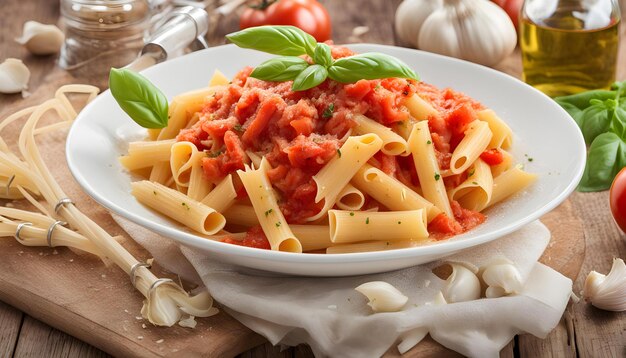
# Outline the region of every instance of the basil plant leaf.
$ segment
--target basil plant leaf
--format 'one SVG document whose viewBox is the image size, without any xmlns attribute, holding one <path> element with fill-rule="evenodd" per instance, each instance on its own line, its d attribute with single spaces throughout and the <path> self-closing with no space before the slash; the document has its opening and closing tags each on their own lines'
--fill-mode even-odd
<svg viewBox="0 0 626 358">
<path fill-rule="evenodd" d="M 306 54 L 313 56 L 315 47 L 317 43 L 312 36 L 298 28 L 293 26 L 261 26 L 248 28 L 225 36 L 239 47 L 252 49 L 283 56 L 298 56 Z"/>
<path fill-rule="evenodd" d="M 323 43 L 319 43 L 314 51 L 313 60 L 316 64 L 319 64 L 325 67 L 332 66 L 333 60 L 331 53 L 331 49 L 328 45 Z"/>
<path fill-rule="evenodd" d="M 584 192 L 605 190 L 609 188 L 615 176 L 626 164 L 626 143 L 614 133 L 604 133 L 596 137 L 590 147 L 587 162 L 581 182 L 579 183 L 578 190 Z"/>
<path fill-rule="evenodd" d="M 293 80 L 305 69 L 309 66 L 309 63 L 305 60 L 299 57 L 285 56 L 278 57 L 265 61 L 254 69 L 250 76 L 256 78 L 267 81 L 280 82 Z"/>
<path fill-rule="evenodd" d="M 167 126 L 168 120 L 168 101 L 165 95 L 145 77 L 129 69 L 118 69 L 112 68 L 110 72 L 109 85 L 112 95 L 119 105 L 136 123 L 145 128 L 163 128 Z"/>
<path fill-rule="evenodd" d="M 580 128 L 587 144 L 590 144 L 599 135 L 608 131 L 611 122 L 608 108 L 603 104 L 596 104 L 584 110 L 581 115 L 581 119 Z"/>
<path fill-rule="evenodd" d="M 622 140 L 626 140 L 626 109 L 621 107 L 616 107 L 614 111 L 613 119 L 611 121 L 611 131 L 619 136 Z"/>
<path fill-rule="evenodd" d="M 616 95 L 616 91 L 598 90 L 594 90 L 568 96 L 557 97 L 554 99 L 575 121 L 582 129 L 583 115 L 583 111 L 591 106 L 591 101 L 595 99 L 597 100 L 604 101 L 610 99 L 614 99 Z"/>
<path fill-rule="evenodd" d="M 320 84 L 325 81 L 328 76 L 328 72 L 325 67 L 317 64 L 315 64 L 308 67 L 297 76 L 294 81 L 292 87 L 292 91 L 303 91 L 314 87 Z"/>
<path fill-rule="evenodd" d="M 379 53 L 366 53 L 336 60 L 328 70 L 328 76 L 333 80 L 344 83 L 353 83 L 363 79 L 371 80 L 372 79 L 379 79 L 393 77 L 406 78 L 419 80 L 417 74 L 403 62 L 396 58 L 391 56 Z"/>
</svg>

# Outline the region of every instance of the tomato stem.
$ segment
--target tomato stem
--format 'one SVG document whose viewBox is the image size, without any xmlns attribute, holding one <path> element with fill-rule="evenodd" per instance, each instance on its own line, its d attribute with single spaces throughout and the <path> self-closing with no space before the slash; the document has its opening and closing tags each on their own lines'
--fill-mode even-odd
<svg viewBox="0 0 626 358">
<path fill-rule="evenodd" d="M 279 0 L 262 0 L 261 2 L 255 5 L 249 5 L 249 7 L 255 9 L 260 10 L 264 10 Z"/>
</svg>

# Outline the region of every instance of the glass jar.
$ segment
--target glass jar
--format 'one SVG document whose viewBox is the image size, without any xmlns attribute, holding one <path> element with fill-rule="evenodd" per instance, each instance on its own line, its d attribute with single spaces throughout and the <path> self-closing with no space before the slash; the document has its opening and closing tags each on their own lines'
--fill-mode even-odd
<svg viewBox="0 0 626 358">
<path fill-rule="evenodd" d="M 552 97 L 571 94 L 591 89 L 608 88 L 615 81 L 619 36 L 620 10 L 617 0 L 526 0 L 521 11 L 520 34 L 520 42 L 523 64 L 523 80 Z"/>
<path fill-rule="evenodd" d="M 108 73 L 110 67 L 122 67 L 136 58 L 143 45 L 144 41 L 150 30 L 152 14 L 150 5 L 148 0 L 61 0 L 60 4 L 62 23 L 65 31 L 66 39 L 60 55 L 60 66 L 68 70 L 76 70 L 81 71 L 80 75 L 92 75 L 97 76 Z M 159 1 L 161 7 L 164 1 Z"/>
</svg>

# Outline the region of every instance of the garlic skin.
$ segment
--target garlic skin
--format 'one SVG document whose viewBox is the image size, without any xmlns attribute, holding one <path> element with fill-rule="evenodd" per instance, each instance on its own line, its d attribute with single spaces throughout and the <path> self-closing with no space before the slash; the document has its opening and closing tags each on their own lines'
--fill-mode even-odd
<svg viewBox="0 0 626 358">
<path fill-rule="evenodd" d="M 15 41 L 25 46 L 30 53 L 37 55 L 47 55 L 59 52 L 64 40 L 64 34 L 59 28 L 54 25 L 48 25 L 33 21 L 28 21 L 24 24 L 22 37 L 14 39 Z"/>
<path fill-rule="evenodd" d="M 443 5 L 443 0 L 429 0 L 425 1 L 405 0 L 397 8 L 395 16 L 395 30 L 397 35 L 401 40 L 414 47 L 418 47 L 418 39 L 420 30 L 426 18 L 434 11 L 442 7 Z"/>
<path fill-rule="evenodd" d="M 397 289 L 389 283 L 381 281 L 373 281 L 362 284 L 354 289 L 367 297 L 369 301 L 368 304 L 374 312 L 397 312 L 407 303 L 408 297 L 404 295 Z"/>
<path fill-rule="evenodd" d="M 488 66 L 497 64 L 514 50 L 517 40 L 516 30 L 511 20 L 504 10 L 494 3 L 486 0 L 443 0 L 439 1 L 425 0 L 405 0 L 398 9 L 396 13 L 396 29 L 399 37 L 423 50 L 463 59 Z"/>
<path fill-rule="evenodd" d="M 482 271 L 482 278 L 486 285 L 488 285 L 486 292 L 486 298 L 494 298 L 521 292 L 523 285 L 521 275 L 513 263 L 498 263 L 489 265 Z"/>
<path fill-rule="evenodd" d="M 219 313 L 219 310 L 213 306 L 213 299 L 206 290 L 194 296 L 191 296 L 177 285 L 173 283 L 165 283 L 148 292 L 141 311 L 142 317 L 146 319 L 154 325 L 171 327 L 182 319 L 185 314 L 190 316 L 199 317 L 208 317 Z M 189 317 L 183 320 L 183 325 L 187 324 L 189 327 Z"/>
<path fill-rule="evenodd" d="M 442 291 L 443 297 L 447 303 L 454 303 L 474 300 L 480 298 L 481 290 L 480 281 L 473 271 L 464 266 L 459 264 L 451 263 L 452 269 L 452 273 L 446 281 L 446 284 Z"/>
<path fill-rule="evenodd" d="M 614 259 L 610 272 L 606 276 L 595 271 L 590 272 L 585 281 L 583 289 L 583 298 L 594 306 L 601 309 L 609 311 L 618 311 L 616 312 L 626 311 L 626 265 L 622 259 Z"/>
<path fill-rule="evenodd" d="M 30 76 L 30 72 L 20 59 L 9 58 L 0 64 L 0 93 L 9 94 L 22 92 L 28 88 L 28 83 Z"/>
</svg>

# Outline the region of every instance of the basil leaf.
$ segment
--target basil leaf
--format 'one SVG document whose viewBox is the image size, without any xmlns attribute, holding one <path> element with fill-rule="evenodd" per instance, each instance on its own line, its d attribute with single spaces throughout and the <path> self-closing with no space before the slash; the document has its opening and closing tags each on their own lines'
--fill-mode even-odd
<svg viewBox="0 0 626 358">
<path fill-rule="evenodd" d="M 312 58 L 317 41 L 312 36 L 298 28 L 293 26 L 259 26 L 245 29 L 225 36 L 238 47 L 253 49 L 273 54 L 287 56 L 296 56 L 309 54 Z"/>
<path fill-rule="evenodd" d="M 305 69 L 309 66 L 309 63 L 305 60 L 299 57 L 286 56 L 282 56 L 265 61 L 254 69 L 250 76 L 256 78 L 267 81 L 280 82 L 293 80 Z"/>
<path fill-rule="evenodd" d="M 581 115 L 581 122 L 580 124 L 581 130 L 587 144 L 591 143 L 597 136 L 607 131 L 611 123 L 608 108 L 603 104 L 595 104 L 583 111 Z"/>
<path fill-rule="evenodd" d="M 316 47 L 314 51 L 313 60 L 316 64 L 319 64 L 325 67 L 332 66 L 333 60 L 331 53 L 331 47 L 323 43 L 319 43 Z"/>
<path fill-rule="evenodd" d="M 561 105 L 565 104 L 569 104 L 581 110 L 583 110 L 589 106 L 592 99 L 597 99 L 603 101 L 610 99 L 615 99 L 616 91 L 602 90 L 593 90 L 567 96 L 555 97 L 554 100 Z"/>
<path fill-rule="evenodd" d="M 614 133 L 604 133 L 596 137 L 590 147 L 586 165 L 582 180 L 579 184 L 578 190 L 584 192 L 605 190 L 609 188 L 615 176 L 626 164 L 626 143 Z"/>
<path fill-rule="evenodd" d="M 294 81 L 292 87 L 292 91 L 301 91 L 309 89 L 319 85 L 320 84 L 325 81 L 328 76 L 328 72 L 325 67 L 317 64 L 315 64 L 308 67 L 297 76 Z"/>
<path fill-rule="evenodd" d="M 145 128 L 163 128 L 167 126 L 168 120 L 168 101 L 165 95 L 155 86 L 143 76 L 129 69 L 120 69 L 110 68 L 109 87 L 113 96 L 119 105 L 136 123 Z"/>
<path fill-rule="evenodd" d="M 626 140 L 626 109 L 620 107 L 616 107 L 611 122 L 610 130 L 617 135 L 623 140 Z"/>
<path fill-rule="evenodd" d="M 368 80 L 394 77 L 415 79 L 419 79 L 416 73 L 400 60 L 388 55 L 377 53 L 366 53 L 336 60 L 328 70 L 328 76 L 333 80 L 344 83 L 353 83 L 364 78 Z"/>
</svg>

